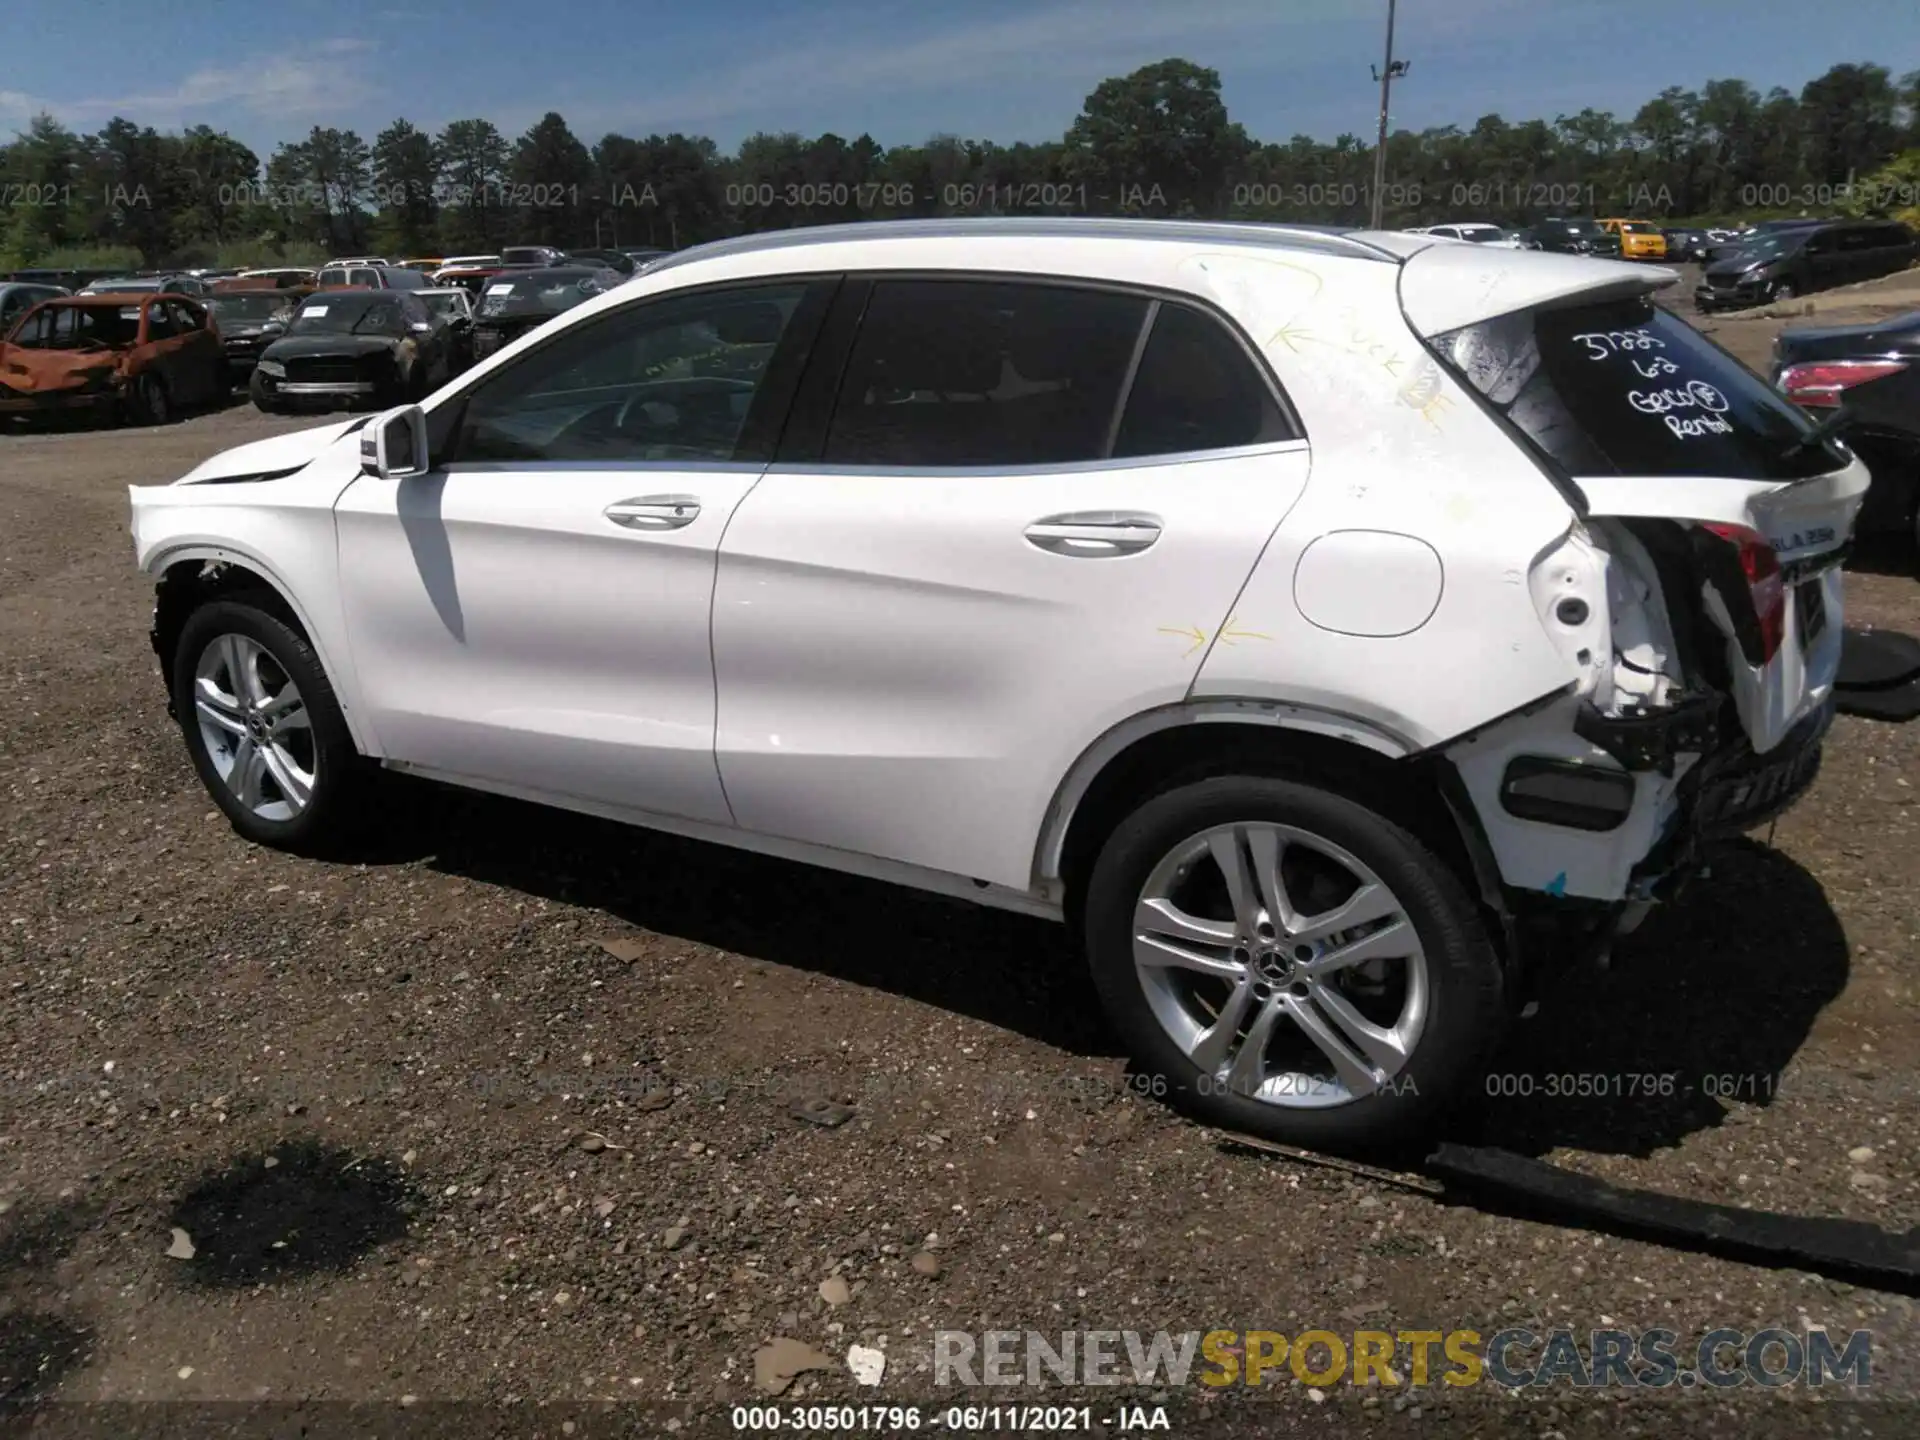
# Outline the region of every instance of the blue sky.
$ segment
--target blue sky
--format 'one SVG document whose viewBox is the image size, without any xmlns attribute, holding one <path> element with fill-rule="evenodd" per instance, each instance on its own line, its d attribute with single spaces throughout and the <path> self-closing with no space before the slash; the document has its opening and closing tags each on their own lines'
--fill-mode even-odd
<svg viewBox="0 0 1920 1440">
<path fill-rule="evenodd" d="M 1381 57 L 1386 0 L 865 0 L 703 0 L 668 5 L 637 0 L 572 0 L 550 6 L 519 0 L 343 0 L 273 5 L 233 0 L 22 0 L 0 7 L 0 134 L 44 108 L 75 128 L 96 129 L 117 113 L 166 130 L 201 121 L 230 131 L 262 154 L 318 123 L 355 128 L 367 139 L 398 115 L 432 130 L 461 116 L 487 116 L 511 136 L 555 108 L 589 144 L 608 131 L 707 133 L 727 149 L 757 129 L 871 134 L 884 145 L 917 143 L 940 131 L 1008 142 L 1057 138 L 1099 80 L 1174 54 L 1219 70 L 1229 111 L 1258 139 L 1372 133 L 1378 99 L 1368 71 Z M 1900 74 L 1920 68 L 1920 0 L 1837 0 L 1814 6 L 1759 0 L 1400 0 L 1397 53 L 1413 61 L 1410 76 L 1395 87 L 1395 125 L 1467 124 L 1491 110 L 1514 120 L 1600 107 L 1626 115 L 1664 86 L 1730 76 L 1793 89 L 1840 60 L 1877 60 Z"/>
</svg>

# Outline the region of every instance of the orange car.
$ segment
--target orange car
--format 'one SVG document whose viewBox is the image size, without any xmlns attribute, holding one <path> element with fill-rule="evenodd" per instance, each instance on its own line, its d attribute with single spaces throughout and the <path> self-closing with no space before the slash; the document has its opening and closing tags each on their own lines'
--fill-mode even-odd
<svg viewBox="0 0 1920 1440">
<path fill-rule="evenodd" d="M 161 424 L 185 407 L 221 401 L 228 393 L 226 358 L 217 325 L 203 306 L 180 294 L 148 293 L 74 295 L 45 301 L 25 313 L 0 344 L 0 418 L 82 410 L 98 417 L 124 416 L 140 423 Z"/>
<path fill-rule="evenodd" d="M 1652 222 L 1618 218 L 1600 220 L 1600 226 L 1619 239 L 1622 259 L 1663 260 L 1667 258 L 1667 248 L 1663 229 Z"/>
</svg>

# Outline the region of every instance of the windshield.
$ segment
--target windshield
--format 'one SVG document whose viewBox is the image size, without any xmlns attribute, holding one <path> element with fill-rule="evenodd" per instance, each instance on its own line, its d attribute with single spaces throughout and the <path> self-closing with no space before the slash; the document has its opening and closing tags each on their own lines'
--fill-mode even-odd
<svg viewBox="0 0 1920 1440">
<path fill-rule="evenodd" d="M 1505 232 L 1496 227 L 1470 227 L 1462 230 L 1461 234 L 1463 238 L 1471 242 L 1482 243 L 1496 240 L 1501 238 Z"/>
<path fill-rule="evenodd" d="M 292 313 L 294 301 L 276 292 L 266 291 L 259 293 L 214 295 L 206 301 L 207 307 L 222 324 L 263 324 L 271 320 L 286 321 Z"/>
<path fill-rule="evenodd" d="M 464 292 L 457 294 L 424 294 L 420 297 L 436 315 L 446 318 L 459 318 L 468 313 L 463 305 Z"/>
<path fill-rule="evenodd" d="M 1682 319 L 1642 299 L 1508 315 L 1435 338 L 1435 350 L 1550 460 L 1571 476 L 1710 476 L 1786 482 L 1829 472 L 1839 463 L 1826 445 L 1798 446 L 1812 422 L 1749 370 Z"/>
<path fill-rule="evenodd" d="M 139 306 L 81 305 L 45 306 L 24 318 L 7 342 L 20 348 L 62 350 L 128 346 L 134 343 L 138 336 L 140 312 Z"/>
<path fill-rule="evenodd" d="M 161 282 L 155 279 L 124 278 L 103 280 L 91 282 L 86 288 L 93 293 L 135 293 L 158 292 Z"/>
<path fill-rule="evenodd" d="M 383 296 L 330 295 L 311 299 L 302 306 L 289 328 L 289 334 L 349 333 L 360 335 L 405 336 L 409 333 L 406 319 L 399 301 Z"/>
<path fill-rule="evenodd" d="M 1778 258 L 1799 249 L 1805 242 L 1805 236 L 1777 233 L 1757 236 L 1742 243 L 1731 258 L 1746 263 L 1758 263 Z"/>
<path fill-rule="evenodd" d="M 626 278 L 612 270 L 589 271 L 551 268 L 540 273 L 504 277 L 488 282 L 480 302 L 479 313 L 486 317 L 517 315 L 556 314 L 621 283 Z"/>
<path fill-rule="evenodd" d="M 1626 233 L 1637 234 L 1648 234 L 1657 233 L 1655 227 L 1648 222 L 1621 222 L 1621 230 Z"/>
<path fill-rule="evenodd" d="M 542 248 L 508 248 L 502 252 L 501 261 L 507 266 L 544 265 L 549 257 Z"/>
</svg>

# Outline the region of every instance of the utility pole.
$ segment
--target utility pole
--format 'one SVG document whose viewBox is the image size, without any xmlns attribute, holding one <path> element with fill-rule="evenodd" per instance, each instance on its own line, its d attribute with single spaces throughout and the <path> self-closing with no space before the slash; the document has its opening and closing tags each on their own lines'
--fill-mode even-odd
<svg viewBox="0 0 1920 1440">
<path fill-rule="evenodd" d="M 1393 80 L 1404 76 L 1410 68 L 1410 62 L 1393 60 L 1393 41 L 1397 0 L 1388 0 L 1388 12 L 1384 69 L 1374 68 L 1373 75 L 1380 84 L 1381 92 L 1371 211 L 1371 228 L 1379 230 L 1383 223 L 1383 199 L 1391 85 Z"/>
</svg>

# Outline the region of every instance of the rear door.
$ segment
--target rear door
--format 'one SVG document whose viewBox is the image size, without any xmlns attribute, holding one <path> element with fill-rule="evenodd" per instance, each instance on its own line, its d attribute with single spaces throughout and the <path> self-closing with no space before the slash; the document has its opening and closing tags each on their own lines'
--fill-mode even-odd
<svg viewBox="0 0 1920 1440">
<path fill-rule="evenodd" d="M 1309 468 L 1306 444 L 1262 363 L 1223 319 L 1188 302 L 1061 280 L 954 277 L 851 280 L 824 335 L 778 459 L 740 507 L 722 545 L 714 608 L 718 765 L 738 824 L 749 830 L 1025 889 L 1050 793 L 1081 752 L 1118 721 L 1185 698 L 1210 643 L 1258 643 L 1235 626 L 1231 606 L 1266 541 L 1301 492 Z"/>
<path fill-rule="evenodd" d="M 1701 607 L 1724 636 L 1734 701 L 1755 750 L 1766 751 L 1828 698 L 1839 661 L 1840 561 L 1868 485 L 1866 468 L 1827 443 L 1804 444 L 1811 425 L 1802 413 L 1686 322 L 1642 297 L 1587 299 L 1574 294 L 1551 306 L 1501 316 L 1435 336 L 1436 349 L 1531 443 L 1541 461 L 1576 482 L 1596 516 L 1679 521 L 1721 572 L 1715 595 L 1669 595 L 1667 603 Z"/>
</svg>

